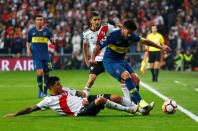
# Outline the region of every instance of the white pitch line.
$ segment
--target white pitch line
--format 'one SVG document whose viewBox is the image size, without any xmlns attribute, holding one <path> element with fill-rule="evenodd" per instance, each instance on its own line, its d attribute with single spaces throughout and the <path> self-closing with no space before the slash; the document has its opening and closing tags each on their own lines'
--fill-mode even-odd
<svg viewBox="0 0 198 131">
<path fill-rule="evenodd" d="M 141 81 L 140 83 L 143 87 L 147 89 L 161 98 L 165 100 L 169 98 L 165 96 L 154 89 L 150 86 Z M 178 105 L 178 109 L 182 112 L 184 113 L 191 118 L 197 122 L 198 122 L 198 116 L 197 116 L 186 109 Z"/>
<path fill-rule="evenodd" d="M 34 85 L 0 85 L 0 88 L 4 88 L 17 87 L 34 87 Z"/>
<path fill-rule="evenodd" d="M 179 84 L 183 86 L 187 86 L 188 85 L 179 81 L 173 81 L 177 84 Z"/>
</svg>

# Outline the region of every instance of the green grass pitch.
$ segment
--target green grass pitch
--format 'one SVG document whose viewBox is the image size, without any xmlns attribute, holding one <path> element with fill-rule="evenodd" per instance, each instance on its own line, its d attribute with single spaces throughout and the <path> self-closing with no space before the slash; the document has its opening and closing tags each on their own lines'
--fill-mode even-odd
<svg viewBox="0 0 198 131">
<path fill-rule="evenodd" d="M 4 118 L 3 116 L 8 113 L 12 113 L 22 109 L 28 106 L 36 105 L 41 99 L 36 97 L 38 92 L 36 81 L 36 72 L 21 72 L 17 71 L 15 72 L 0 72 L 0 131 L 12 131 L 29 130 L 27 131 L 35 130 L 47 130 L 49 131 L 54 130 L 58 131 L 62 130 L 67 131 L 73 130 L 88 131 L 117 131 L 115 130 L 124 131 L 142 131 L 146 130 L 150 131 L 157 130 L 155 131 L 190 130 L 198 130 L 198 123 L 193 120 L 183 113 L 178 110 L 174 115 L 168 115 L 163 113 L 161 107 L 163 103 L 163 100 L 146 89 L 141 86 L 140 92 L 142 97 L 148 102 L 155 101 L 156 105 L 149 116 L 130 115 L 124 112 L 106 109 L 102 110 L 96 117 L 68 117 L 60 116 L 51 110 L 45 111 L 39 111 L 26 115 L 10 118 Z M 141 80 L 151 86 L 164 95 L 175 100 L 180 105 L 198 116 L 198 93 L 194 87 L 198 85 L 198 72 L 187 72 L 161 71 L 159 75 L 159 83 L 151 83 L 151 75 L 148 71 L 143 75 L 137 70 L 138 75 L 140 76 Z M 58 71 L 52 71 L 50 75 L 56 75 L 60 77 L 63 86 L 72 88 L 82 91 L 85 84 L 88 78 L 88 70 L 60 70 Z M 102 73 L 97 79 L 91 90 L 91 94 L 107 93 L 123 95 L 122 94 L 119 83 L 107 73 Z"/>
</svg>

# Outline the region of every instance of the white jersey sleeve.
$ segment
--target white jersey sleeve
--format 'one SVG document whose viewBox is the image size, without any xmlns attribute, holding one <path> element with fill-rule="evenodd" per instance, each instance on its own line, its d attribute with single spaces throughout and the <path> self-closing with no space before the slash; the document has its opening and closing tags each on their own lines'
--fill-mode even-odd
<svg viewBox="0 0 198 131">
<path fill-rule="evenodd" d="M 83 33 L 83 43 L 89 43 L 88 34 L 87 36 L 87 31 L 86 31 L 84 32 Z"/>
<path fill-rule="evenodd" d="M 68 92 L 69 95 L 75 96 L 76 94 L 76 90 L 71 88 L 63 88 L 63 90 Z"/>
<path fill-rule="evenodd" d="M 49 109 L 49 104 L 48 99 L 44 98 L 43 100 L 39 102 L 36 106 L 40 108 L 42 109 L 40 110 L 45 110 Z"/>
<path fill-rule="evenodd" d="M 121 28 L 118 28 L 108 23 L 108 34 L 109 34 L 114 31 L 119 29 Z"/>
</svg>

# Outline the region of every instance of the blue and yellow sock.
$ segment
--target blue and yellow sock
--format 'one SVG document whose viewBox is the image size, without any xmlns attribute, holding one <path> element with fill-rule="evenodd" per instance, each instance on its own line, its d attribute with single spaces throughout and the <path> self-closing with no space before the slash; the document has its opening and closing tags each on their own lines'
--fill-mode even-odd
<svg viewBox="0 0 198 131">
<path fill-rule="evenodd" d="M 47 93 L 47 89 L 46 84 L 49 77 L 49 73 L 48 75 L 44 75 L 44 94 L 46 94 Z"/>
<path fill-rule="evenodd" d="M 37 76 L 37 81 L 39 89 L 39 91 L 43 92 L 42 86 L 43 88 L 43 83 L 42 76 Z"/>
<path fill-rule="evenodd" d="M 139 87 L 140 89 L 139 84 L 137 87 L 136 85 L 137 91 L 139 91 Z"/>
<path fill-rule="evenodd" d="M 129 78 L 125 80 L 125 85 L 126 83 L 127 88 L 131 94 L 131 100 L 138 103 L 142 100 L 141 96 L 139 94 L 139 92 L 138 92 L 136 87 L 131 78 Z"/>
</svg>

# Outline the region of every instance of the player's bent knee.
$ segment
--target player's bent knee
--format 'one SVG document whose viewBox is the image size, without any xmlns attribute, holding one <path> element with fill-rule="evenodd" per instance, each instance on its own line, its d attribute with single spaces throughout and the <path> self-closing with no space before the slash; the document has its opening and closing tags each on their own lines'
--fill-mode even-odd
<svg viewBox="0 0 198 131">
<path fill-rule="evenodd" d="M 125 80 L 131 77 L 128 71 L 124 71 L 121 76 L 121 78 Z"/>
<path fill-rule="evenodd" d="M 135 77 L 137 78 L 132 79 L 134 83 L 136 86 L 139 85 L 140 81 L 139 77 Z"/>
<path fill-rule="evenodd" d="M 122 97 L 118 95 L 111 95 L 110 98 L 110 100 L 117 103 L 121 103 L 122 99 Z"/>
<path fill-rule="evenodd" d="M 49 75 L 49 72 L 44 72 L 44 75 Z"/>
<path fill-rule="evenodd" d="M 42 76 L 44 74 L 43 70 L 37 70 L 37 75 Z"/>
<path fill-rule="evenodd" d="M 107 101 L 107 99 L 103 97 L 99 97 L 95 100 L 95 104 L 98 105 L 105 105 L 105 104 Z"/>
<path fill-rule="evenodd" d="M 134 73 L 132 74 L 131 75 L 132 80 L 136 86 L 139 85 L 140 81 L 140 78 L 137 76 L 138 75 Z"/>
</svg>

